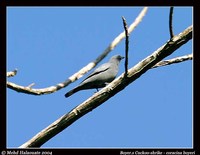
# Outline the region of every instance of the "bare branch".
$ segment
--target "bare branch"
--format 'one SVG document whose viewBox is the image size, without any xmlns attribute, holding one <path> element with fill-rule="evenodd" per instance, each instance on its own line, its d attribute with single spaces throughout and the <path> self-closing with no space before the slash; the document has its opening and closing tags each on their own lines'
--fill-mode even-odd
<svg viewBox="0 0 200 155">
<path fill-rule="evenodd" d="M 127 76 L 128 68 L 128 56 L 129 42 L 129 38 L 128 27 L 126 21 L 127 20 L 123 17 L 122 16 L 123 21 L 123 25 L 125 30 L 126 39 L 125 40 L 125 78 Z"/>
<path fill-rule="evenodd" d="M 7 77 L 12 77 L 16 75 L 17 73 L 17 69 L 14 70 L 9 72 L 7 72 Z"/>
<path fill-rule="evenodd" d="M 123 32 L 117 36 L 109 45 L 103 52 L 100 56 L 99 56 L 92 62 L 91 62 L 80 70 L 71 76 L 66 80 L 63 82 L 59 83 L 54 86 L 46 87 L 47 88 L 35 89 L 18 85 L 11 82 L 7 82 L 7 87 L 13 90 L 24 93 L 28 94 L 37 95 L 49 94 L 57 91 L 67 86 L 73 82 L 80 78 L 89 71 L 93 68 L 105 57 L 122 41 L 125 37 L 125 33 Z M 148 7 L 144 7 L 143 9 L 135 20 L 130 26 L 128 29 L 129 33 L 131 33 L 137 26 L 142 20 L 145 15 L 147 11 Z"/>
<path fill-rule="evenodd" d="M 151 68 L 155 68 L 159 67 L 173 64 L 178 63 L 189 60 L 192 60 L 193 58 L 193 54 L 189 54 L 189 55 L 182 56 L 167 60 L 164 60 L 159 62 L 155 65 Z"/>
<path fill-rule="evenodd" d="M 173 38 L 174 37 L 173 30 L 173 11 L 174 7 L 170 7 L 169 20 L 169 28 L 170 34 L 170 38 Z"/>
<path fill-rule="evenodd" d="M 108 85 L 79 105 L 67 114 L 64 115 L 57 120 L 46 128 L 44 129 L 27 142 L 20 146 L 20 148 L 35 147 L 39 147 L 42 145 L 54 136 L 69 126 L 74 122 L 103 103 L 122 90 L 131 83 L 137 79 L 143 74 L 150 69 L 156 64 L 166 57 L 173 53 L 175 51 L 180 47 L 186 43 L 191 39 L 192 39 L 192 33 L 193 27 L 191 26 L 178 35 L 173 37 L 173 39 L 169 41 L 159 48 L 149 56 L 144 59 L 136 65 L 130 69 L 129 68 L 127 78 L 124 78 L 124 73 L 121 74 L 118 78 L 113 81 Z"/>
</svg>

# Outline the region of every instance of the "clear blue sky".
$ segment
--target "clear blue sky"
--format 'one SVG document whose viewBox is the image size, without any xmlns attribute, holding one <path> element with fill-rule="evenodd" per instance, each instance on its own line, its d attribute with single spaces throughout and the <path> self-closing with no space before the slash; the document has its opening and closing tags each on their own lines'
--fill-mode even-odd
<svg viewBox="0 0 200 155">
<path fill-rule="evenodd" d="M 150 70 L 123 90 L 106 102 L 74 123 L 69 127 L 43 145 L 42 147 L 65 148 L 83 147 L 92 148 L 100 147 L 123 148 L 142 148 L 146 147 L 155 148 L 172 148 L 192 147 L 193 134 L 192 123 L 192 61 L 186 61 L 186 62 Z M 54 85 L 65 80 L 100 55 L 108 45 L 117 35 L 123 31 L 122 16 L 126 18 L 128 25 L 133 22 L 143 7 L 7 7 L 7 71 L 18 69 L 18 74 L 14 77 L 8 79 L 8 81 L 24 86 L 35 83 L 34 88 L 42 88 Z M 96 90 L 88 90 L 79 92 L 69 98 L 65 98 L 64 94 L 82 81 L 84 77 L 67 87 L 49 95 L 36 96 L 20 93 L 7 89 L 7 147 L 18 147 L 31 138 L 43 129 L 76 106 L 81 103 L 93 94 Z M 166 42 L 169 38 L 168 21 L 169 11 L 169 7 L 150 7 L 144 19 L 130 36 L 129 53 L 129 68 L 133 66 L 150 54 Z M 175 7 L 173 23 L 175 35 L 179 33 L 192 24 L 192 7 Z M 167 59 L 192 53 L 192 41 L 189 42 L 167 58 Z M 101 63 L 105 62 L 113 55 L 117 54 L 124 55 L 124 39 Z M 124 61 L 122 61 L 118 75 L 124 72 Z"/>
</svg>

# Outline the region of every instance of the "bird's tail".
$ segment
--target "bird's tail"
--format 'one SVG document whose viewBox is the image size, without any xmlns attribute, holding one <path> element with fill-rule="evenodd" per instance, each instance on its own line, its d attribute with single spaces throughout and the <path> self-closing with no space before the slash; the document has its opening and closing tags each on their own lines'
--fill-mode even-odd
<svg viewBox="0 0 200 155">
<path fill-rule="evenodd" d="M 66 93 L 65 96 L 66 98 L 72 95 L 80 90 L 80 88 L 78 87 L 75 88 Z"/>
</svg>

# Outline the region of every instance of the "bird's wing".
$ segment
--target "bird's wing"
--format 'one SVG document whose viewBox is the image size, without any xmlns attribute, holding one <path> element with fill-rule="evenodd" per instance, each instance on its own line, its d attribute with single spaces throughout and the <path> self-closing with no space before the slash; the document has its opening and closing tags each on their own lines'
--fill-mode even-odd
<svg viewBox="0 0 200 155">
<path fill-rule="evenodd" d="M 110 68 L 110 65 L 108 63 L 104 63 L 106 64 L 103 64 L 93 71 L 87 78 L 82 81 L 83 82 L 87 79 L 91 77 L 100 73 L 104 72 Z"/>
</svg>

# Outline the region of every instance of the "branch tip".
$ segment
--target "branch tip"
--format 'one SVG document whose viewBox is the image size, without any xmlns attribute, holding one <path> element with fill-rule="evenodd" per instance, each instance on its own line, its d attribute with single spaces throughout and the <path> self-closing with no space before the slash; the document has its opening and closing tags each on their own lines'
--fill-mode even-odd
<svg viewBox="0 0 200 155">
<path fill-rule="evenodd" d="M 14 71 L 7 72 L 7 77 L 12 77 L 16 75 L 18 70 L 16 69 L 12 70 Z"/>
<path fill-rule="evenodd" d="M 35 84 L 36 83 L 33 83 L 27 86 L 28 88 L 32 88 Z"/>
</svg>

